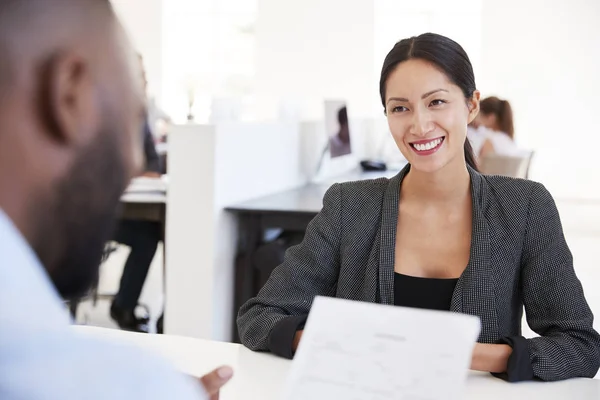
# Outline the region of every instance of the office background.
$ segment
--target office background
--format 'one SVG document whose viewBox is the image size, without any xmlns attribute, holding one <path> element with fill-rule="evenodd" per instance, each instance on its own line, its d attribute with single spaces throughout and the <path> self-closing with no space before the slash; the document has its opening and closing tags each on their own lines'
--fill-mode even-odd
<svg viewBox="0 0 600 400">
<path fill-rule="evenodd" d="M 511 101 L 515 114 L 516 140 L 521 147 L 536 150 L 530 177 L 545 184 L 558 201 L 568 242 L 575 256 L 575 266 L 595 315 L 600 314 L 599 273 L 600 258 L 594 250 L 600 238 L 600 187 L 596 178 L 600 170 L 596 155 L 600 140 L 596 131 L 596 93 L 600 92 L 600 55 L 598 49 L 600 3 L 594 0 L 505 2 L 470 0 L 416 2 L 385 0 L 329 1 L 253 0 L 113 0 L 117 11 L 145 61 L 150 93 L 175 121 L 169 139 L 170 183 L 167 241 L 176 248 L 167 252 L 167 307 L 176 307 L 185 317 L 171 324 L 174 333 L 225 340 L 230 339 L 233 308 L 233 267 L 238 229 L 235 218 L 223 210 L 232 204 L 303 185 L 312 177 L 320 148 L 326 140 L 320 129 L 324 98 L 347 99 L 352 128 L 354 162 L 364 157 L 395 156 L 399 153 L 389 135 L 378 95 L 379 70 L 386 52 L 398 39 L 428 31 L 447 35 L 462 44 L 472 59 L 481 96 L 498 95 Z M 142 297 L 156 318 L 162 306 L 162 252 L 158 252 Z M 103 286 L 112 287 L 118 281 L 121 249 L 103 270 Z M 169 270 L 190 268 L 187 282 L 168 279 Z M 186 124 L 190 91 L 194 91 L 194 124 Z M 101 313 L 91 311 L 85 315 L 93 324 Z"/>
<path fill-rule="evenodd" d="M 478 85 L 484 95 L 499 94 L 513 104 L 518 144 L 536 150 L 533 178 L 544 182 L 557 198 L 600 198 L 600 185 L 592 184 L 600 169 L 600 165 L 593 162 L 598 142 L 596 131 L 596 94 L 600 89 L 600 57 L 598 50 L 600 3 L 594 0 L 577 0 L 569 2 L 533 0 L 529 1 L 508 0 L 503 2 L 472 0 L 414 2 L 386 0 L 328 1 L 218 0 L 114 0 L 115 6 L 146 61 L 151 91 L 169 114 L 181 121 L 186 115 L 186 84 L 193 81 L 198 93 L 196 104 L 198 120 L 206 119 L 212 97 L 242 97 L 247 107 L 241 112 L 251 119 L 277 118 L 280 102 L 297 106 L 302 119 L 322 118 L 322 98 L 346 98 L 355 117 L 382 118 L 376 87 L 380 67 L 385 53 L 398 38 L 432 30 L 451 37 L 463 45 L 472 59 Z"/>
</svg>

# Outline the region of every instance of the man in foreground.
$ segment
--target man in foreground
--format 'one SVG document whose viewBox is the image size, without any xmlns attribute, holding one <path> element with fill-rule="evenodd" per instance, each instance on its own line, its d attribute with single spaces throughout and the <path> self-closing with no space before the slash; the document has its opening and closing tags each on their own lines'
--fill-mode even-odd
<svg viewBox="0 0 600 400">
<path fill-rule="evenodd" d="M 144 100 L 138 62 L 107 0 L 1 0 L 0 6 L 0 238 L 0 398 L 8 400 L 23 399 L 189 399 L 216 398 L 219 388 L 231 378 L 232 369 L 224 367 L 202 378 L 200 383 L 169 368 L 158 360 L 136 349 L 76 335 L 69 326 L 70 320 L 60 298 L 75 298 L 87 290 L 96 277 L 104 243 L 111 236 L 120 196 L 129 180 L 141 171 L 143 158 L 139 135 L 144 117 Z"/>
</svg>

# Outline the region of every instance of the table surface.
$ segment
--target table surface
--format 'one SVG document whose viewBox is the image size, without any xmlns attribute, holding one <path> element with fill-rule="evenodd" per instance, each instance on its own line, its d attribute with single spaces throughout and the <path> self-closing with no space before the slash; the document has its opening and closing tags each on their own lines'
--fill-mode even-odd
<svg viewBox="0 0 600 400">
<path fill-rule="evenodd" d="M 252 352 L 242 346 L 235 344 L 164 335 L 138 334 L 109 329 L 79 326 L 74 328 L 82 334 L 91 335 L 105 339 L 131 343 L 159 354 L 174 364 L 182 372 L 196 376 L 200 376 L 223 364 L 232 366 L 235 371 L 234 379 L 225 387 L 221 394 L 221 400 L 281 400 L 281 394 L 291 365 L 290 361 L 278 358 L 269 354 Z M 600 400 L 600 380 L 586 379 L 574 379 L 555 383 L 535 382 L 526 382 L 515 384 L 506 383 L 485 373 L 471 372 L 468 377 L 464 400 L 484 399 L 489 400 L 523 399 L 530 400 L 561 400 L 565 399 L 588 400 Z"/>
<path fill-rule="evenodd" d="M 167 204 L 167 197 L 166 193 L 162 192 L 125 192 L 121 197 L 121 202 L 126 203 L 156 204 Z"/>
<path fill-rule="evenodd" d="M 381 178 L 391 178 L 400 171 L 394 170 L 379 172 L 364 172 L 357 170 L 336 178 L 328 179 L 318 183 L 313 183 L 294 189 L 278 193 L 232 206 L 226 209 L 235 212 L 241 211 L 248 212 L 287 212 L 317 214 L 321 209 L 324 194 L 334 183 Z M 168 186 L 167 176 L 161 178 L 136 178 L 129 186 L 127 190 L 121 197 L 121 201 L 125 203 L 160 204 L 167 203 L 166 187 Z"/>
<path fill-rule="evenodd" d="M 240 212 L 250 213 L 255 212 L 263 212 L 279 213 L 284 212 L 317 214 L 321 209 L 324 195 L 329 188 L 335 183 L 363 180 L 382 178 L 390 178 L 396 175 L 400 171 L 394 170 L 379 172 L 363 172 L 358 170 L 339 177 L 330 179 L 317 183 L 313 183 L 294 189 L 266 196 L 253 200 L 248 201 L 228 207 L 227 210 L 235 213 Z"/>
</svg>

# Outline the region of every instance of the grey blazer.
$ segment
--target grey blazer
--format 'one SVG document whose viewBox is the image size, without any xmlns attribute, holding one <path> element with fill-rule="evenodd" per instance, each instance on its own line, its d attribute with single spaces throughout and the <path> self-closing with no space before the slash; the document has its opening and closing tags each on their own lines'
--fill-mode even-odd
<svg viewBox="0 0 600 400">
<path fill-rule="evenodd" d="M 574 272 L 572 255 L 566 243 L 557 209 L 552 197 L 542 184 L 529 181 L 496 176 L 484 176 L 469 168 L 473 203 L 473 226 L 470 259 L 467 267 L 458 281 L 451 302 L 451 311 L 480 316 L 482 327 L 479 343 L 495 343 L 505 337 L 521 336 L 521 323 L 524 305 L 528 324 L 540 336 L 526 341 L 534 377 L 549 381 L 577 377 L 594 377 L 600 365 L 600 336 L 593 328 L 593 315 L 587 303 L 580 283 Z M 327 296 L 394 305 L 394 254 L 400 185 L 410 166 L 393 178 L 337 184 L 330 188 L 324 198 L 324 207 L 309 225 L 303 243 L 289 249 L 282 265 L 276 269 L 258 295 L 246 303 L 239 312 L 238 326 L 242 343 L 253 350 L 269 350 L 269 334 L 276 325 L 299 316 L 306 316 L 316 295 Z"/>
</svg>

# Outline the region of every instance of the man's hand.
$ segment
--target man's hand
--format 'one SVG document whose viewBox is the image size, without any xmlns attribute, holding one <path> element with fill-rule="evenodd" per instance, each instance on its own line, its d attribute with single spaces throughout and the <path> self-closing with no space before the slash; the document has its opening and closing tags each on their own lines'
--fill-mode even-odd
<svg viewBox="0 0 600 400">
<path fill-rule="evenodd" d="M 233 369 L 229 367 L 225 366 L 217 369 L 198 379 L 203 386 L 209 396 L 209 400 L 219 400 L 219 390 L 232 378 L 233 374 Z"/>
</svg>

